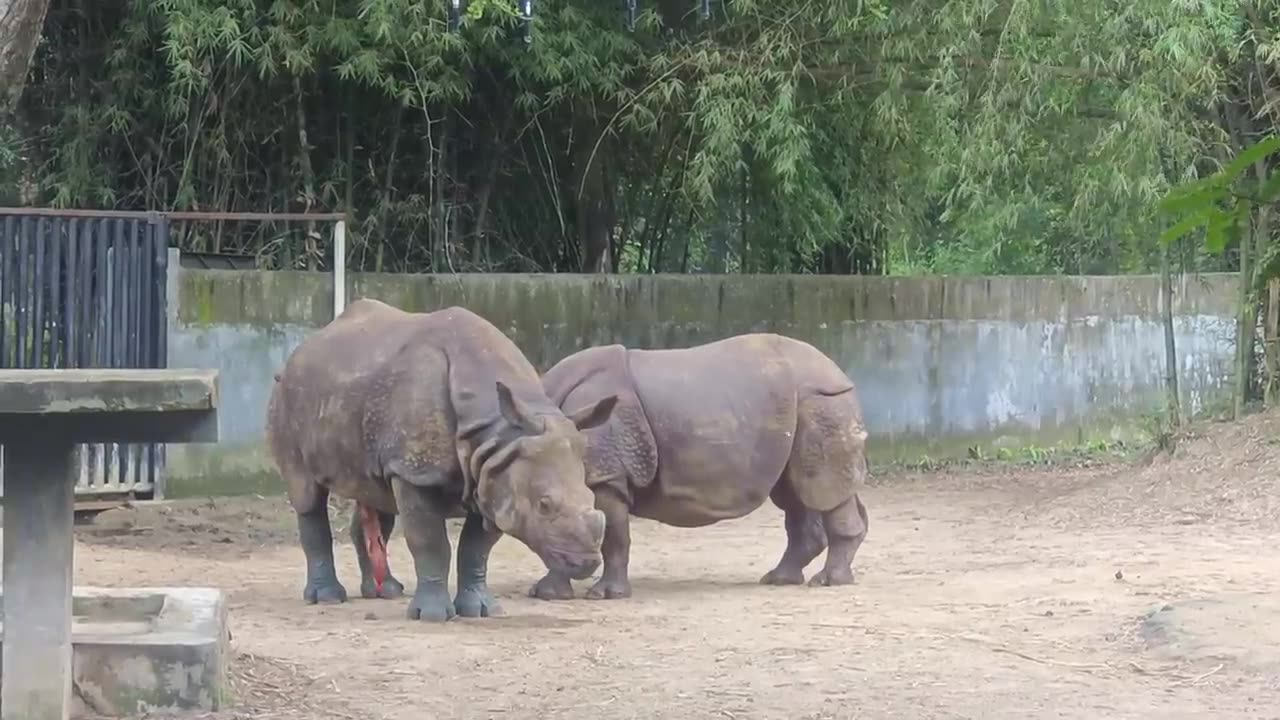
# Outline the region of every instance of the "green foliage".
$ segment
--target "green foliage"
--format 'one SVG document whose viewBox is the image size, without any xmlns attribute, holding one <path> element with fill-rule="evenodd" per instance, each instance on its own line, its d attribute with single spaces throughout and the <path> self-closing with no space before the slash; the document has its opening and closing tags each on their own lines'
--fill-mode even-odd
<svg viewBox="0 0 1280 720">
<path fill-rule="evenodd" d="M 1152 207 L 1172 186 L 1196 176 L 1224 135 L 1209 111 L 1222 98 L 1246 28 L 1239 0 L 1026 3 L 1015 0 L 821 0 L 798 6 L 747 0 L 715 0 L 711 19 L 699 20 L 694 0 L 641 0 L 636 32 L 626 32 L 621 5 L 597 0 L 538 0 L 532 45 L 525 45 L 513 0 L 472 0 L 459 33 L 447 33 L 446 3 L 394 0 L 54 0 L 21 112 L 23 169 L 38 202 L 62 206 L 251 210 L 350 209 L 353 268 L 392 270 L 577 270 L 585 267 L 640 272 L 704 271 L 1032 273 L 1133 271 L 1151 268 L 1161 221 Z M 194 250 L 257 253 L 270 265 L 324 265 L 324 245 L 303 227 L 210 225 L 183 228 L 182 243 Z"/>
<path fill-rule="evenodd" d="M 1204 245 L 1210 253 L 1222 253 L 1230 243 L 1238 242 L 1248 227 L 1255 207 L 1275 204 L 1280 198 L 1280 174 L 1273 174 L 1263 182 L 1245 173 L 1280 151 L 1280 136 L 1271 135 L 1242 150 L 1232 161 L 1213 174 L 1172 189 L 1160 203 L 1158 208 L 1178 219 L 1160 236 L 1163 243 L 1169 243 L 1204 227 Z"/>
</svg>

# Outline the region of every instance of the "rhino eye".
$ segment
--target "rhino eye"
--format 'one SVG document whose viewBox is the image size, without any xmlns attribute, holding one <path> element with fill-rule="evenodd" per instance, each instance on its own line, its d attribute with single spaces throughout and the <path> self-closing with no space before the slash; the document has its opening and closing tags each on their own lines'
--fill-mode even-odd
<svg viewBox="0 0 1280 720">
<path fill-rule="evenodd" d="M 553 502 L 549 496 L 542 496 L 538 502 L 538 508 L 539 512 L 545 515 L 551 514 L 553 510 Z"/>
</svg>

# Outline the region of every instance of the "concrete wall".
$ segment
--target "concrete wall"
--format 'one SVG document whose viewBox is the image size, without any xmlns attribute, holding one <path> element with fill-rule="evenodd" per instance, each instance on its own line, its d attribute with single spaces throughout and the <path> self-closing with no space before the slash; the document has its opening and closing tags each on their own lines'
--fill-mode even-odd
<svg viewBox="0 0 1280 720">
<path fill-rule="evenodd" d="M 895 278 L 804 276 L 363 275 L 350 278 L 347 298 L 375 297 L 407 309 L 426 310 L 460 303 L 481 314 L 510 335 L 540 370 L 583 346 L 616 342 L 647 348 L 685 346 L 748 331 L 775 331 L 807 340 L 837 360 L 858 384 L 870 428 L 873 457 L 952 456 L 975 444 L 1076 442 L 1134 427 L 1134 419 L 1158 406 L 1164 365 L 1157 277 L 1093 277 Z M 222 442 L 216 446 L 170 448 L 168 496 L 277 487 L 262 441 L 264 410 L 273 375 L 306 334 L 332 318 L 331 277 L 325 274 L 174 270 L 169 366 L 217 367 L 221 372 Z M 1175 321 L 1186 404 L 1194 412 L 1224 396 L 1231 373 L 1234 275 L 1189 277 L 1176 288 Z"/>
</svg>

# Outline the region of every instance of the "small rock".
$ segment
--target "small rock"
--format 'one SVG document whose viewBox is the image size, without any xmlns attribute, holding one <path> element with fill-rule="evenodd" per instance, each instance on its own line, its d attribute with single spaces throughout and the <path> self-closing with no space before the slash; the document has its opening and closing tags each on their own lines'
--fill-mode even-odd
<svg viewBox="0 0 1280 720">
<path fill-rule="evenodd" d="M 373 612 L 369 612 L 365 614 L 364 619 L 367 621 L 374 621 L 377 619 L 375 614 Z"/>
<path fill-rule="evenodd" d="M 1124 578 L 1122 570 L 1118 569 L 1115 573 L 1114 576 L 1116 580 L 1123 580 Z"/>
<path fill-rule="evenodd" d="M 1168 612 L 1174 610 L 1174 606 L 1171 604 L 1164 604 L 1160 609 L 1161 612 Z"/>
<path fill-rule="evenodd" d="M 1045 617 L 1053 617 L 1054 615 L 1053 611 L 1051 610 L 1047 610 L 1043 613 Z"/>
</svg>

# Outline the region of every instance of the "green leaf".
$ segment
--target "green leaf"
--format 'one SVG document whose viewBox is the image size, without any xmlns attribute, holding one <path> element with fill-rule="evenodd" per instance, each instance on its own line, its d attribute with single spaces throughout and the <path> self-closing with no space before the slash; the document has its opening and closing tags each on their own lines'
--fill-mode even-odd
<svg viewBox="0 0 1280 720">
<path fill-rule="evenodd" d="M 1160 243 L 1167 245 L 1181 237 L 1190 233 L 1201 226 L 1212 222 L 1214 214 L 1222 214 L 1217 208 L 1210 208 L 1186 217 L 1162 233 L 1160 237 Z"/>
<path fill-rule="evenodd" d="M 1219 211 L 1212 215 L 1206 229 L 1205 250 L 1212 254 L 1220 254 L 1234 242 L 1238 241 L 1242 233 L 1242 228 L 1248 223 L 1252 204 L 1247 201 L 1240 201 L 1235 208 L 1229 211 Z"/>
<path fill-rule="evenodd" d="M 1233 161 L 1216 174 L 1223 176 L 1228 179 L 1233 179 L 1255 163 L 1280 150 L 1280 136 L 1272 135 L 1241 151 Z"/>
<path fill-rule="evenodd" d="M 1225 198 L 1228 185 L 1225 179 L 1216 175 L 1179 185 L 1170 190 L 1157 206 L 1161 212 L 1169 214 L 1181 214 L 1219 203 Z"/>
</svg>

